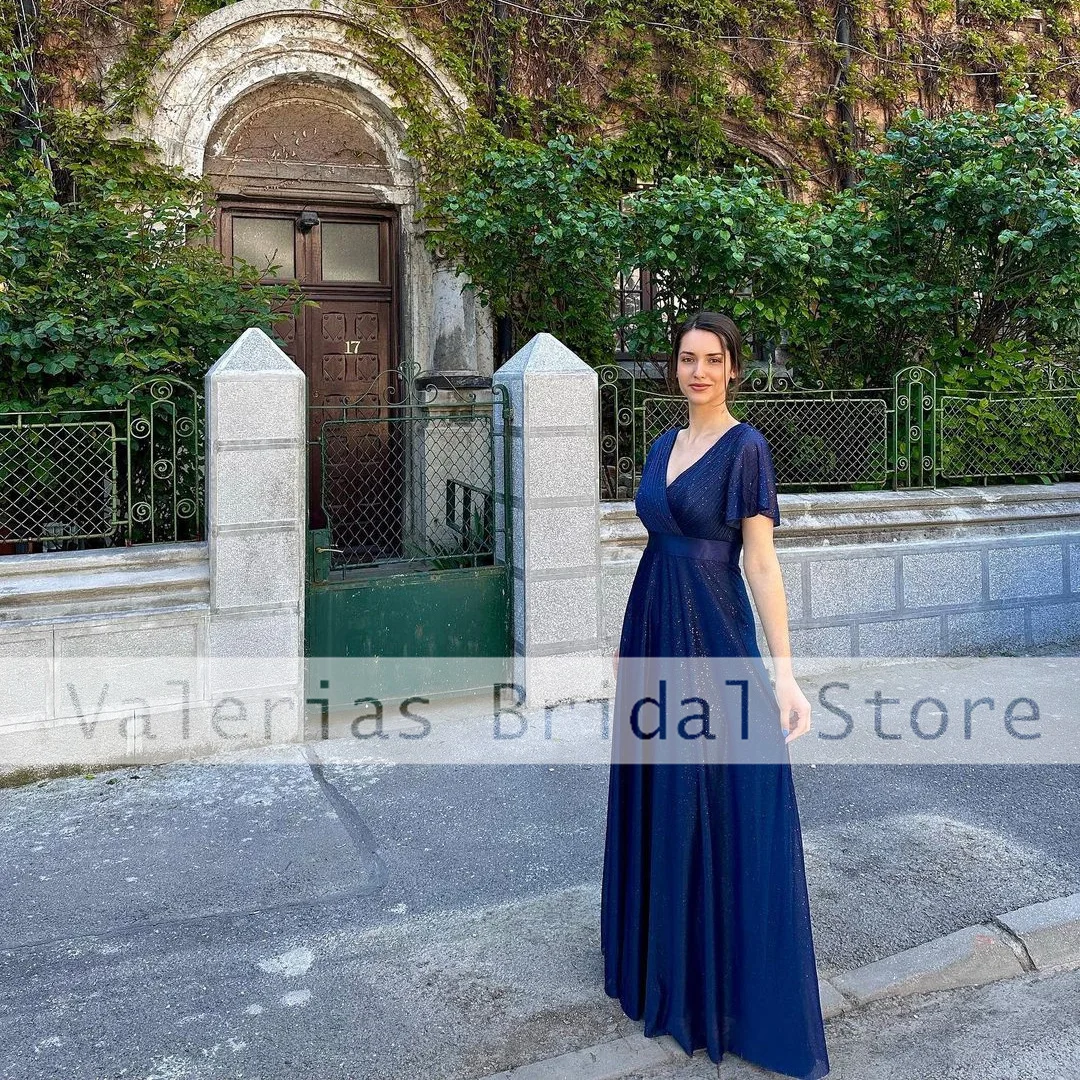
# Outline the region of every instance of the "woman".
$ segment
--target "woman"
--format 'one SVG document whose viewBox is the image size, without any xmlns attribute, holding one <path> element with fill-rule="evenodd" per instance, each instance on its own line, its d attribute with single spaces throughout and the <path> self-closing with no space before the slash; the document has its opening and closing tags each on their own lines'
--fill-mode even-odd
<svg viewBox="0 0 1080 1080">
<path fill-rule="evenodd" d="M 819 998 L 798 811 L 786 744 L 810 729 L 810 706 L 792 675 L 786 601 L 771 532 L 780 522 L 771 454 L 765 436 L 750 424 L 735 421 L 728 409 L 741 369 L 742 336 L 730 317 L 701 311 L 678 329 L 670 362 L 689 407 L 689 427 L 665 431 L 650 445 L 634 505 L 650 536 L 629 595 L 616 662 L 617 682 L 602 891 L 601 930 L 606 990 L 634 1020 L 644 1019 L 644 1035 L 671 1034 L 689 1055 L 702 1046 L 718 1065 L 725 1051 L 785 1076 L 816 1080 L 830 1072 Z M 677 760 L 655 760 L 667 729 L 659 723 L 655 673 L 684 678 L 689 664 L 698 690 L 705 670 L 714 709 L 702 716 Z M 714 708 L 729 698 L 707 664 L 689 657 L 742 657 L 743 672 L 742 735 L 748 733 L 747 710 L 766 760 L 733 761 L 741 710 Z M 774 662 L 775 690 L 761 659 L 750 604 L 739 563 L 739 552 Z M 642 700 L 653 710 L 643 722 Z"/>
</svg>

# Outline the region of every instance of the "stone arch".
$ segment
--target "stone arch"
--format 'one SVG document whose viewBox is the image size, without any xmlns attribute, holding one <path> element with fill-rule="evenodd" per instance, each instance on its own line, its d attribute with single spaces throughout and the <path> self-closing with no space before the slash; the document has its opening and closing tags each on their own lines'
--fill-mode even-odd
<svg viewBox="0 0 1080 1080">
<path fill-rule="evenodd" d="M 284 82 L 272 82 L 246 92 L 226 109 L 211 130 L 203 157 L 203 170 L 219 193 L 286 190 L 316 183 L 324 193 L 376 191 L 408 183 L 408 178 L 391 165 L 399 149 L 378 115 L 344 85 L 300 76 Z"/>
<path fill-rule="evenodd" d="M 239 0 L 200 19 L 175 41 L 156 66 L 150 85 L 153 108 L 136 119 L 137 132 L 156 144 L 164 162 L 197 177 L 208 173 L 217 190 L 246 196 L 269 191 L 266 179 L 276 179 L 278 194 L 299 198 L 328 196 L 396 208 L 400 225 L 401 290 L 400 303 L 400 357 L 429 370 L 492 372 L 491 319 L 457 275 L 436 268 L 420 236 L 416 168 L 402 148 L 404 129 L 397 110 L 401 103 L 364 38 L 375 34 L 406 56 L 427 80 L 429 107 L 448 123 L 459 124 L 469 102 L 424 45 L 404 31 L 381 29 L 372 9 L 338 0 Z M 321 109 L 331 131 L 322 130 L 323 138 L 304 138 L 310 161 L 277 154 L 259 120 L 275 111 L 295 126 Z M 362 25 L 365 36 L 349 31 Z"/>
<path fill-rule="evenodd" d="M 384 135 L 394 142 L 400 141 L 401 124 L 394 110 L 400 104 L 394 89 L 383 80 L 364 42 L 348 32 L 350 26 L 363 25 L 363 7 L 347 7 L 337 0 L 324 0 L 317 7 L 294 0 L 240 0 L 199 20 L 172 45 L 156 67 L 150 88 L 156 104 L 152 112 L 140 119 L 139 128 L 159 147 L 165 161 L 193 175 L 201 175 L 204 151 L 214 128 L 239 98 L 265 85 L 301 79 L 349 88 L 355 99 L 380 119 Z M 411 59 L 428 78 L 431 104 L 450 120 L 460 115 L 468 104 L 464 95 L 438 68 L 428 49 L 409 35 L 399 31 L 391 43 Z M 412 170 L 399 151 L 390 165 L 399 169 L 399 179 L 405 180 Z M 384 36 L 373 23 L 366 29 Z"/>
<path fill-rule="evenodd" d="M 786 198 L 795 198 L 798 193 L 792 179 L 792 164 L 797 158 L 792 149 L 775 136 L 758 132 L 737 121 L 721 120 L 721 126 L 732 143 L 748 151 L 772 169 L 778 180 L 781 191 Z"/>
</svg>

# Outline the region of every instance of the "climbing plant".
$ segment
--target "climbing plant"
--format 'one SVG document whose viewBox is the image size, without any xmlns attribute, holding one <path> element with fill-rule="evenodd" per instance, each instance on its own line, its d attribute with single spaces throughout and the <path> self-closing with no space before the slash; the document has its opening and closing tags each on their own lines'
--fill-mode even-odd
<svg viewBox="0 0 1080 1080">
<path fill-rule="evenodd" d="M 32 107 L 31 70 L 11 36 L 0 69 L 0 357 L 0 409 L 74 404 L 107 405 L 122 400 L 134 383 L 155 372 L 196 380 L 245 327 L 271 327 L 274 309 L 290 299 L 288 288 L 261 286 L 254 268 L 228 268 L 208 241 L 213 231 L 204 185 L 153 162 L 140 143 L 110 137 L 109 116 L 93 105 L 78 111 Z"/>
<path fill-rule="evenodd" d="M 864 380 L 903 357 L 968 371 L 972 356 L 1017 354 L 1010 341 L 1035 349 L 1076 340 L 1072 178 L 1053 179 L 1074 152 L 1075 65 L 1080 49 L 1080 22 L 1071 0 L 1043 0 L 1037 20 L 1021 0 L 854 0 L 839 7 L 817 0 L 447 0 L 342 0 L 378 76 L 393 92 L 419 174 L 426 239 L 440 260 L 468 274 L 493 311 L 511 315 L 519 340 L 537 329 L 554 330 L 592 361 L 610 355 L 616 272 L 643 266 L 655 272 L 658 305 L 626 326 L 634 349 L 651 354 L 682 306 L 708 302 L 732 307 L 752 332 L 783 342 L 804 369 Z M 25 132 L 5 138 L 4 227 L 27 239 L 21 267 L 6 263 L 5 348 L 24 392 L 45 375 L 75 384 L 77 370 L 104 383 L 128 363 L 194 364 L 245 321 L 266 324 L 275 296 L 213 265 L 211 253 L 173 241 L 207 227 L 193 187 L 149 164 L 141 149 L 106 137 L 152 103 L 150 71 L 179 33 L 229 0 L 42 0 L 23 56 L 42 96 L 46 155 Z M 426 71 L 394 43 L 402 31 L 420 40 L 464 91 L 470 105 L 454 117 L 435 103 Z M 93 294 L 102 323 L 75 314 L 60 301 Z M 27 291 L 30 278 L 52 283 L 52 300 Z M 111 355 L 88 343 L 111 336 L 124 347 Z M 95 277 L 79 264 L 91 254 L 108 268 Z"/>
<path fill-rule="evenodd" d="M 610 148 L 596 142 L 580 146 L 562 135 L 542 146 L 511 139 L 496 140 L 464 175 L 437 194 L 429 188 L 427 217 L 428 237 L 439 259 L 468 274 L 474 287 L 496 315 L 510 314 L 521 341 L 544 329 L 573 344 L 582 356 L 596 363 L 611 359 L 611 298 L 618 265 L 619 221 L 617 164 Z"/>
</svg>

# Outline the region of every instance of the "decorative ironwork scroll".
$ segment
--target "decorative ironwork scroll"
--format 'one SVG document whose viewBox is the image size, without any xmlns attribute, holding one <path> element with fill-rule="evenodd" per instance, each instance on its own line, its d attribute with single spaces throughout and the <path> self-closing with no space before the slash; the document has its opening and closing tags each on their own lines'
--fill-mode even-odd
<svg viewBox="0 0 1080 1080">
<path fill-rule="evenodd" d="M 202 539 L 204 527 L 204 430 L 201 395 L 193 386 L 173 377 L 153 376 L 133 387 L 122 406 L 110 409 L 76 409 L 0 412 L 0 544 L 40 544 L 43 550 Z"/>
<path fill-rule="evenodd" d="M 1047 385 L 1038 392 L 944 390 L 931 369 L 913 364 L 896 373 L 891 386 L 838 389 L 802 385 L 771 368 L 749 370 L 729 411 L 760 429 L 770 442 L 779 487 L 790 490 L 912 488 L 932 487 L 941 482 L 986 482 L 989 478 L 1050 479 L 1080 476 L 1080 387 L 1056 369 L 1047 371 Z M 666 429 L 687 424 L 687 402 L 660 379 L 641 378 L 628 364 L 614 363 L 599 367 L 601 497 L 606 500 L 633 499 L 649 444 Z"/>
</svg>

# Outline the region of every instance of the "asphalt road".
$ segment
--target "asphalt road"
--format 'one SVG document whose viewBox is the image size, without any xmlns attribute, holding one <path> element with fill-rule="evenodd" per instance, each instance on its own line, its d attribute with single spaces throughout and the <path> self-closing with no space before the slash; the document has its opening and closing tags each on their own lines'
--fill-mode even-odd
<svg viewBox="0 0 1080 1080">
<path fill-rule="evenodd" d="M 127 769 L 0 792 L 0 877 L 6 910 L 0 934 L 0 1078 L 128 1078 L 468 1078 L 575 1049 L 634 1027 L 603 993 L 597 924 L 606 786 L 604 766 L 313 766 L 296 759 L 278 766 L 176 765 Z M 795 766 L 819 965 L 827 976 L 1014 908 L 1080 889 L 1080 767 L 1068 766 Z M 879 1040 L 881 1055 L 909 1053 L 923 1036 L 897 1022 L 895 1037 Z M 868 1066 L 842 1080 L 940 1074 L 871 1071 Z M 948 1026 L 926 1039 L 962 1038 Z M 1075 985 L 1059 1002 L 1075 1004 Z"/>
</svg>

